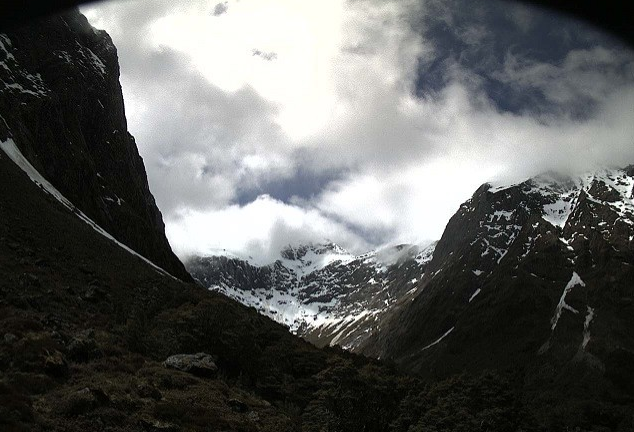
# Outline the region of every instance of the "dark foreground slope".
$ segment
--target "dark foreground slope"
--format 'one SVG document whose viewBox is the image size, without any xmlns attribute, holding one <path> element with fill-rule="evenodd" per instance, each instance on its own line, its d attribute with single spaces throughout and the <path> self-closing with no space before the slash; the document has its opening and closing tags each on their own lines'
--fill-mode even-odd
<svg viewBox="0 0 634 432">
<path fill-rule="evenodd" d="M 481 425 L 501 431 L 535 430 L 522 404 L 522 395 L 506 377 L 490 374 L 456 378 L 432 385 L 402 376 L 384 364 L 338 350 L 320 350 L 287 332 L 286 328 L 223 296 L 167 277 L 96 232 L 28 179 L 2 152 L 0 155 L 0 430 L 47 431 L 192 431 L 335 431 L 482 430 Z M 219 371 L 217 377 L 200 377 L 163 367 L 162 362 L 170 354 L 204 352 L 216 355 Z M 428 429 L 408 429 L 415 424 Z"/>
<path fill-rule="evenodd" d="M 76 9 L 62 15 L 40 20 L 23 27 L 3 30 L 0 34 L 0 139 L 11 137 L 31 164 L 69 200 L 113 236 L 179 278 L 192 280 L 173 252 L 165 236 L 163 220 L 148 186 L 145 169 L 133 137 L 128 133 L 119 78 L 119 68 L 116 48 L 106 32 L 95 30 Z"/>
</svg>

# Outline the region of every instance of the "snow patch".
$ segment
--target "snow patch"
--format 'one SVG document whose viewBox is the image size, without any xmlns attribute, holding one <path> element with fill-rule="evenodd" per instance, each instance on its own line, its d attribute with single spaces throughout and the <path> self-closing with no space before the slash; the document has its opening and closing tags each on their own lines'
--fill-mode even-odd
<svg viewBox="0 0 634 432">
<path fill-rule="evenodd" d="M 490 216 L 489 221 L 490 222 L 497 219 L 501 219 L 502 218 L 508 220 L 506 221 L 510 221 L 515 210 L 510 211 L 498 210 L 497 210 Z"/>
<path fill-rule="evenodd" d="M 488 191 L 494 193 L 496 193 L 516 186 L 524 182 L 510 184 L 510 185 L 503 182 L 497 181 L 492 181 L 487 183 L 488 187 L 489 187 Z"/>
<path fill-rule="evenodd" d="M 90 55 L 94 65 L 98 68 L 102 75 L 106 73 L 106 69 L 104 64 L 100 58 L 91 50 L 89 48 L 85 48 L 86 52 L 87 50 L 89 54 Z"/>
<path fill-rule="evenodd" d="M 543 206 L 543 219 L 555 226 L 562 228 L 564 227 L 569 217 L 573 210 L 575 202 L 578 196 L 579 192 L 577 189 L 561 195 L 553 202 Z"/>
<path fill-rule="evenodd" d="M 113 203 L 119 206 L 121 206 L 123 202 L 125 202 L 124 200 L 119 197 L 115 194 L 115 198 L 109 197 L 103 197 L 103 200 L 109 202 Z"/>
<path fill-rule="evenodd" d="M 293 271 L 297 278 L 301 279 L 305 276 L 336 262 L 343 264 L 347 264 L 354 260 L 355 256 L 343 251 L 336 251 L 321 253 L 313 248 L 310 248 L 303 256 L 296 259 L 290 259 L 282 257 L 279 261 L 287 268 Z"/>
<path fill-rule="evenodd" d="M 420 252 L 416 255 L 415 259 L 418 264 L 426 264 L 432 260 L 434 251 L 436 246 L 438 242 L 436 241 L 422 248 Z"/>
<path fill-rule="evenodd" d="M 481 289 L 479 288 L 470 296 L 472 297 L 470 297 L 468 302 L 471 303 L 471 302 L 481 291 Z"/>
<path fill-rule="evenodd" d="M 579 285 L 585 288 L 585 284 L 576 272 L 573 272 L 572 276 L 570 280 L 564 289 L 559 301 L 553 317 L 551 320 L 551 330 L 554 331 L 564 309 L 576 314 L 578 311 L 566 303 L 565 299 L 567 295 L 575 286 Z"/>
<path fill-rule="evenodd" d="M 587 306 L 587 312 L 584 323 L 584 328 L 582 346 L 582 348 L 584 351 L 591 338 L 590 333 L 590 329 L 589 331 L 590 324 L 594 317 L 594 309 L 589 306 Z"/>
<path fill-rule="evenodd" d="M 69 54 L 68 52 L 61 50 L 53 52 L 57 55 L 58 59 L 59 58 L 65 62 L 66 63 L 71 64 L 73 63 L 73 59 L 72 58 Z"/>
<path fill-rule="evenodd" d="M 569 251 L 573 251 L 574 253 L 574 248 L 571 246 L 570 241 L 562 237 L 560 237 L 559 240 L 566 245 L 566 247 Z"/>
<path fill-rule="evenodd" d="M 439 338 L 433 342 L 429 344 L 420 350 L 422 351 L 426 350 L 431 347 L 434 346 L 440 342 L 453 331 L 455 327 L 452 327 L 447 331 Z"/>
<path fill-rule="evenodd" d="M 418 287 L 415 287 L 411 289 L 404 295 L 407 296 L 414 294 L 418 289 Z"/>
<path fill-rule="evenodd" d="M 7 71 L 11 72 L 11 68 L 6 64 L 8 60 L 9 61 L 15 62 L 15 58 L 8 48 L 11 47 L 11 42 L 9 38 L 4 34 L 0 34 L 0 53 L 4 53 L 4 58 L 2 61 L 0 58 L 0 65 Z"/>
</svg>

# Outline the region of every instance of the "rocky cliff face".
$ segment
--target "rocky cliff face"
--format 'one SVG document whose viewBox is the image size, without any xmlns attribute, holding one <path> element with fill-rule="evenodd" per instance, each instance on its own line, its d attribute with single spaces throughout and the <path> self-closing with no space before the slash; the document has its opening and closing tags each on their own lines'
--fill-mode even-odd
<svg viewBox="0 0 634 432">
<path fill-rule="evenodd" d="M 79 209 L 119 240 L 177 277 L 189 281 L 190 277 L 173 253 L 165 236 L 162 216 L 149 189 L 145 169 L 133 137 L 128 133 L 119 78 L 117 52 L 109 36 L 103 31 L 95 30 L 76 9 L 61 15 L 41 20 L 0 35 L 0 140 L 12 139 L 33 166 Z"/>
<path fill-rule="evenodd" d="M 633 168 L 621 170 L 604 170 L 573 179 L 546 174 L 516 185 L 495 187 L 487 184 L 478 189 L 450 220 L 419 287 L 419 295 L 359 349 L 367 354 L 390 358 L 407 368 L 427 376 L 443 376 L 460 371 L 509 368 L 520 365 L 527 370 L 527 383 L 544 388 L 563 382 L 571 388 L 593 381 L 592 391 L 605 391 L 606 376 L 612 385 L 631 391 L 634 387 L 634 284 L 634 233 Z"/>
</svg>

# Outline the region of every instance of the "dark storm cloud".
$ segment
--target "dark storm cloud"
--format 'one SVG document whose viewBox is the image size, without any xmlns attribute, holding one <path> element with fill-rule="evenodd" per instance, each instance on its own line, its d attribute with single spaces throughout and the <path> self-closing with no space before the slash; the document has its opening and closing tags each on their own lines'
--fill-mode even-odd
<svg viewBox="0 0 634 432">
<path fill-rule="evenodd" d="M 455 67 L 472 86 L 485 93 L 499 110 L 516 114 L 568 116 L 577 119 L 590 118 L 604 97 L 632 79 L 633 58 L 617 41 L 578 22 L 564 19 L 556 14 L 510 3 L 503 6 L 495 1 L 470 0 L 428 1 L 426 10 L 420 20 L 414 24 L 435 49 L 432 58 L 420 58 L 415 92 L 421 97 L 434 95 L 456 78 Z M 575 53 L 584 60 L 574 59 Z"/>
<path fill-rule="evenodd" d="M 312 200 L 319 196 L 327 187 L 331 183 L 343 179 L 348 171 L 340 170 L 316 171 L 304 165 L 298 165 L 293 174 L 287 177 L 271 179 L 271 180 L 264 179 L 261 183 L 253 185 L 246 185 L 238 191 L 235 201 L 240 205 L 244 205 L 255 200 L 259 196 L 263 194 L 268 195 L 277 200 L 287 203 L 297 202 L 297 200 L 308 201 Z"/>
</svg>

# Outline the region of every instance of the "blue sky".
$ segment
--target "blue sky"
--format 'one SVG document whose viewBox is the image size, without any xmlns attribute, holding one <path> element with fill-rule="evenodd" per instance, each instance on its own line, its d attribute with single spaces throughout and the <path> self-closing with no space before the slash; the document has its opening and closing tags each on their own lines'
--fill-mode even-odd
<svg viewBox="0 0 634 432">
<path fill-rule="evenodd" d="M 229 0 L 225 2 L 153 0 L 98 3 L 81 8 L 94 26 L 108 30 L 118 48 L 127 116 L 147 168 L 150 185 L 165 218 L 168 236 L 179 256 L 223 249 L 272 261 L 282 245 L 329 239 L 357 253 L 385 244 L 426 242 L 439 238 L 448 219 L 482 182 L 493 180 L 515 181 L 551 168 L 575 170 L 634 160 L 634 55 L 616 41 L 580 23 L 522 5 L 492 0 L 354 1 Z"/>
<path fill-rule="evenodd" d="M 596 56 L 585 65 L 588 69 L 613 75 L 611 80 L 605 82 L 610 91 L 632 79 L 631 56 L 617 40 L 575 20 L 566 19 L 544 10 L 534 10 L 522 5 L 506 6 L 494 1 L 484 1 L 453 0 L 435 3 L 421 19 L 420 33 L 435 46 L 434 57 L 420 61 L 415 93 L 422 97 L 442 90 L 451 79 L 451 67 L 458 67 L 470 74 L 472 79 L 500 111 L 539 116 L 567 116 L 581 120 L 591 117 L 597 108 L 599 97 L 593 97 L 578 91 L 564 101 L 552 99 L 548 93 L 549 88 L 542 81 L 524 82 L 517 76 L 513 76 L 513 72 L 520 73 L 531 66 L 544 65 L 565 69 L 567 58 L 571 52 L 587 50 L 591 51 L 597 47 L 623 54 L 618 58 L 603 62 Z M 556 79 L 561 78 L 553 71 L 542 78 Z"/>
</svg>

